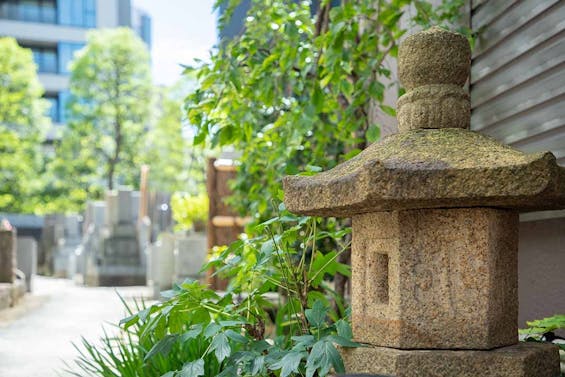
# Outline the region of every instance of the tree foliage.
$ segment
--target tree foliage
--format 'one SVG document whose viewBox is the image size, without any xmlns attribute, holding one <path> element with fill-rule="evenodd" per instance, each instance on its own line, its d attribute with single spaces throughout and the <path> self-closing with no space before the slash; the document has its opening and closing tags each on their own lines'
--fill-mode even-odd
<svg viewBox="0 0 565 377">
<path fill-rule="evenodd" d="M 241 165 L 234 187 L 233 205 L 242 212 L 257 214 L 264 219 L 274 211 L 269 202 L 280 191 L 280 180 L 284 175 L 330 168 L 354 155 L 379 137 L 378 113 L 394 116 L 394 109 L 385 104 L 386 90 L 400 91 L 388 65 L 396 56 L 399 41 L 410 28 L 450 23 L 458 17 L 463 0 L 445 0 L 436 8 L 423 0 L 373 0 L 343 1 L 333 8 L 329 1 L 322 1 L 319 7 L 308 1 L 274 0 L 253 0 L 241 34 L 221 44 L 208 63 L 202 63 L 196 70 L 200 86 L 187 102 L 188 119 L 199 129 L 195 143 L 209 142 L 214 146 L 233 145 L 242 152 Z M 229 22 L 230 13 L 239 2 L 231 0 L 221 21 Z"/>
<path fill-rule="evenodd" d="M 182 81 L 170 88 L 162 88 L 157 91 L 156 107 L 154 106 L 154 124 L 148 132 L 145 138 L 145 150 L 143 154 L 143 161 L 150 166 L 150 189 L 163 192 L 187 192 L 196 196 L 205 190 L 205 151 L 192 145 L 187 123 L 182 110 L 182 100 L 190 90 L 189 83 Z"/>
<path fill-rule="evenodd" d="M 70 193 L 66 200 L 71 202 L 69 206 L 79 207 L 87 197 L 92 198 L 100 195 L 103 189 L 114 189 L 118 184 L 136 186 L 139 174 L 140 156 L 139 152 L 143 146 L 142 138 L 149 121 L 152 90 L 148 50 L 144 43 L 128 28 L 97 30 L 89 32 L 85 48 L 80 51 L 71 64 L 70 91 L 71 95 L 67 109 L 68 127 L 57 149 L 57 158 L 53 165 L 54 174 L 58 177 L 55 190 Z"/>
<path fill-rule="evenodd" d="M 39 178 L 43 163 L 41 145 L 44 133 L 49 125 L 49 121 L 45 114 L 48 104 L 42 99 L 43 89 L 37 77 L 36 67 L 33 61 L 32 52 L 19 46 L 13 38 L 4 37 L 0 39 L 0 211 L 9 212 L 30 212 L 34 211 L 35 196 L 41 187 L 41 183 Z"/>
</svg>

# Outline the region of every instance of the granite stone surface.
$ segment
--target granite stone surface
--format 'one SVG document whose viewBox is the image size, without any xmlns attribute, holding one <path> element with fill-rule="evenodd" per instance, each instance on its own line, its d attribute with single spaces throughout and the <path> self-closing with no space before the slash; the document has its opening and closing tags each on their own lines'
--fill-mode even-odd
<svg viewBox="0 0 565 377">
<path fill-rule="evenodd" d="M 392 135 L 370 146 L 358 155 L 333 169 L 311 176 L 289 176 L 284 178 L 285 204 L 290 211 L 306 215 L 347 217 L 361 213 L 398 209 L 464 207 L 486 206 L 517 209 L 522 211 L 565 208 L 565 168 L 558 166 L 552 153 L 527 154 L 499 143 L 491 138 L 469 130 L 449 128 L 436 130 L 414 130 Z"/>
<path fill-rule="evenodd" d="M 346 370 L 364 374 L 378 374 L 399 377 L 559 377 L 559 355 L 557 347 L 549 344 L 533 343 L 520 343 L 515 345 L 488 351 L 460 350 L 400 350 L 392 348 L 378 347 L 356 348 L 342 348 L 341 353 L 345 364 Z"/>
<path fill-rule="evenodd" d="M 354 339 L 359 342 L 382 346 L 406 349 L 487 349 L 514 344 L 518 341 L 517 330 L 518 303 L 517 294 L 517 264 L 518 212 L 488 208 L 411 210 L 373 213 L 353 216 L 352 274 L 352 320 Z"/>
<path fill-rule="evenodd" d="M 421 86 L 433 84 L 442 84 L 463 86 L 467 79 L 471 61 L 471 51 L 468 41 L 463 35 L 447 31 L 438 27 L 433 27 L 425 31 L 409 36 L 400 44 L 398 52 L 398 74 L 401 82 L 406 89 L 410 90 Z"/>
<path fill-rule="evenodd" d="M 556 347 L 542 344 L 517 344 L 517 270 L 518 212 L 565 208 L 565 168 L 558 166 L 552 153 L 527 154 L 504 145 L 491 138 L 469 130 L 470 114 L 469 97 L 462 87 L 467 79 L 470 66 L 470 48 L 464 36 L 433 28 L 407 38 L 399 47 L 399 77 L 407 91 L 398 101 L 397 108 L 400 133 L 389 136 L 370 146 L 355 157 L 330 170 L 311 176 L 291 176 L 284 179 L 285 203 L 290 212 L 319 216 L 352 217 L 353 238 L 352 251 L 352 324 L 354 340 L 367 344 L 368 348 L 342 349 L 348 373 L 369 373 L 402 377 L 494 377 L 556 377 L 559 372 L 559 359 Z"/>
<path fill-rule="evenodd" d="M 14 231 L 8 230 L 0 230 L 0 283 L 13 283 L 15 279 L 16 257 L 16 236 Z"/>
</svg>

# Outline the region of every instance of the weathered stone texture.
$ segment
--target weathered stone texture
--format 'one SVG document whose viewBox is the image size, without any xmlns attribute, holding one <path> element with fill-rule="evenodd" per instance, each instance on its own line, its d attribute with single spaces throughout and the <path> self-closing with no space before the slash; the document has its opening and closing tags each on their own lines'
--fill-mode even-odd
<svg viewBox="0 0 565 377">
<path fill-rule="evenodd" d="M 470 123 L 470 103 L 469 96 L 461 87 L 454 85 L 427 85 L 412 90 L 400 97 L 397 103 L 397 109 L 398 127 L 401 132 L 417 129 L 468 128 Z"/>
<path fill-rule="evenodd" d="M 408 92 L 398 100 L 399 133 L 372 145 L 355 157 L 331 170 L 312 176 L 293 176 L 284 178 L 285 204 L 290 211 L 308 215 L 353 217 L 352 270 L 352 323 L 354 339 L 371 347 L 342 350 L 347 372 L 374 373 L 399 377 L 555 377 L 559 370 L 558 352 L 555 346 L 536 344 L 518 344 L 517 327 L 518 306 L 517 271 L 518 213 L 524 211 L 565 208 L 565 168 L 559 167 L 552 153 L 526 154 L 499 143 L 493 139 L 468 130 L 470 115 L 469 97 L 462 88 L 467 79 L 470 65 L 470 48 L 464 36 L 434 28 L 407 38 L 399 47 L 399 77 Z"/>
<path fill-rule="evenodd" d="M 0 283 L 0 310 L 8 308 L 12 306 L 12 284 L 10 283 Z"/>
<path fill-rule="evenodd" d="M 16 247 L 15 243 L 16 241 L 15 232 L 10 230 L 0 230 L 0 283 L 10 283 L 14 282 L 15 278 L 16 256 Z"/>
<path fill-rule="evenodd" d="M 488 349 L 517 343 L 517 244 L 518 212 L 485 208 L 456 209 L 414 210 L 373 213 L 355 216 L 353 220 L 352 281 L 352 320 L 355 341 L 376 345 L 408 349 Z"/>
<path fill-rule="evenodd" d="M 522 211 L 565 208 L 565 168 L 558 166 L 552 153 L 527 154 L 501 144 L 489 137 L 468 130 L 448 128 L 437 130 L 414 130 L 389 136 L 381 141 L 372 145 L 355 157 L 332 169 L 313 176 L 290 176 L 284 178 L 285 204 L 289 210 L 296 213 L 321 216 L 349 216 L 360 213 L 401 209 L 487 206 L 517 209 Z"/>
<path fill-rule="evenodd" d="M 520 343 L 515 345 L 490 351 L 456 350 L 400 350 L 382 347 L 374 347 L 350 349 L 342 349 L 341 353 L 345 364 L 346 370 L 360 373 L 388 375 L 398 377 L 547 377 L 554 377 L 559 376 L 559 356 L 556 346 L 548 344 L 530 343 Z"/>
<path fill-rule="evenodd" d="M 404 87 L 408 90 L 424 85 L 447 84 L 463 86 L 467 79 L 471 61 L 471 52 L 469 44 L 466 38 L 460 34 L 449 32 L 437 27 L 433 27 L 428 30 L 408 37 L 401 44 L 398 51 L 398 70 L 399 78 Z"/>
</svg>

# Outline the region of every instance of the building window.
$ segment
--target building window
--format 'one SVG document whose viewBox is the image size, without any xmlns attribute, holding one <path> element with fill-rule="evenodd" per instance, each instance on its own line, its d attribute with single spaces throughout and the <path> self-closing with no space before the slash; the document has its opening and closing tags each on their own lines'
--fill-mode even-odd
<svg viewBox="0 0 565 377">
<path fill-rule="evenodd" d="M 56 0 L 2 0 L 0 3 L 0 18 L 22 21 L 52 23 L 56 23 L 57 20 L 56 15 Z"/>
<path fill-rule="evenodd" d="M 56 47 L 30 46 L 24 46 L 31 49 L 33 54 L 34 60 L 38 67 L 38 71 L 41 73 L 58 73 L 58 56 Z"/>
<path fill-rule="evenodd" d="M 85 43 L 76 43 L 62 42 L 64 43 L 59 43 L 58 48 L 58 73 L 69 73 L 69 63 L 73 60 L 75 52 L 79 50 L 84 47 Z"/>
<path fill-rule="evenodd" d="M 59 19 L 59 23 L 63 25 L 91 28 L 96 27 L 96 0 L 57 0 L 57 6 Z"/>
<path fill-rule="evenodd" d="M 59 123 L 60 121 L 60 115 L 59 117 L 60 112 L 59 97 L 56 95 L 47 95 L 43 98 L 48 102 L 50 106 L 48 110 L 46 115 L 49 116 L 54 123 Z"/>
<path fill-rule="evenodd" d="M 67 115 L 66 106 L 70 96 L 70 92 L 68 91 L 63 91 L 58 94 L 58 110 L 59 122 L 61 123 L 65 123 L 67 119 Z"/>
</svg>

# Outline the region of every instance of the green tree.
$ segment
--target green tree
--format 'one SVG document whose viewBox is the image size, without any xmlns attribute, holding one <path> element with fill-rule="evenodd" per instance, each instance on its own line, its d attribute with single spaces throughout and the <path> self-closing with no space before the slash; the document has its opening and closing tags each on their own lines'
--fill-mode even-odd
<svg viewBox="0 0 565 377">
<path fill-rule="evenodd" d="M 281 178 L 285 175 L 330 168 L 356 154 L 379 137 L 378 114 L 394 115 L 394 109 L 385 104 L 385 96 L 388 86 L 400 90 L 387 64 L 396 57 L 398 42 L 410 27 L 426 27 L 436 24 L 449 24 L 459 16 L 463 0 L 443 0 L 438 7 L 433 7 L 425 0 L 374 0 L 342 1 L 339 6 L 332 7 L 329 1 L 253 0 L 246 18 L 244 31 L 233 39 L 222 43 L 209 62 L 202 63 L 196 71 L 201 86 L 186 100 L 190 122 L 198 127 L 196 143 L 210 142 L 214 146 L 233 145 L 242 152 L 241 165 L 234 186 L 233 205 L 243 213 L 250 212 L 264 219 L 272 216 L 271 198 L 279 196 Z M 231 12 L 240 0 L 218 0 L 217 5 L 229 3 L 220 21 L 229 21 Z"/>
<path fill-rule="evenodd" d="M 44 115 L 48 105 L 42 98 L 43 89 L 38 80 L 31 50 L 20 47 L 13 38 L 0 38 L 0 211 L 11 212 L 34 212 L 34 196 L 41 187 L 40 172 L 43 165 L 41 143 L 45 129 L 49 126 L 49 119 Z"/>
<path fill-rule="evenodd" d="M 89 32 L 85 48 L 80 51 L 71 65 L 70 88 L 71 96 L 67 107 L 68 127 L 57 149 L 57 157 L 53 164 L 53 170 L 58 178 L 58 192 L 74 193 L 75 204 L 70 202 L 69 206 L 78 206 L 87 198 L 97 197 L 105 189 L 112 189 L 121 184 L 136 186 L 141 159 L 139 152 L 143 146 L 143 133 L 149 122 L 152 88 L 150 73 L 150 58 L 145 44 L 128 28 L 97 30 Z"/>
<path fill-rule="evenodd" d="M 144 161 L 150 168 L 149 181 L 151 190 L 173 193 L 178 192 L 188 192 L 194 195 L 204 192 L 205 168 L 205 151 L 192 146 L 189 131 L 189 127 L 183 114 L 182 105 L 183 99 L 189 90 L 188 83 L 183 81 L 170 88 L 163 88 L 158 92 L 155 109 L 156 120 L 153 127 L 148 132 L 146 138 L 146 151 L 144 155 Z"/>
<path fill-rule="evenodd" d="M 309 174 L 328 169 L 351 158 L 380 137 L 380 119 L 395 115 L 395 110 L 387 105 L 386 96 L 404 93 L 389 68 L 397 56 L 398 43 L 408 30 L 440 25 L 451 28 L 458 23 L 464 0 L 442 0 L 436 7 L 423 0 L 342 0 L 338 6 L 331 6 L 335 1 L 252 0 L 242 33 L 222 43 L 208 62 L 201 63 L 196 69 L 200 87 L 186 100 L 189 119 L 199 129 L 194 142 L 222 146 L 232 145 L 242 153 L 230 203 L 243 214 L 251 214 L 258 222 L 273 217 L 277 209 L 272 198 L 282 199 L 281 180 L 283 176 L 301 173 Z M 228 4 L 221 18 L 222 23 L 227 22 L 240 0 L 217 0 L 217 6 Z M 339 295 L 344 293 L 345 280 L 337 274 L 335 285 Z M 338 257 L 340 262 L 349 263 L 349 250 Z M 348 219 L 338 225 L 345 228 L 350 225 Z M 327 228 L 329 222 L 323 222 L 320 227 Z M 468 32 L 464 27 L 458 31 Z"/>
</svg>

